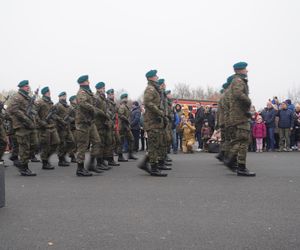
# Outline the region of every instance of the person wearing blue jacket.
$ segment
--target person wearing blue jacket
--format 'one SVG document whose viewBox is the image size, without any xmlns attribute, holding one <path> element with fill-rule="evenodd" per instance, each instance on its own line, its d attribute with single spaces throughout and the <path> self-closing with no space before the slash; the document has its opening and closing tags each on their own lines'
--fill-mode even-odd
<svg viewBox="0 0 300 250">
<path fill-rule="evenodd" d="M 279 110 L 277 115 L 279 118 L 278 124 L 280 141 L 279 146 L 279 150 L 280 152 L 284 150 L 287 151 L 291 151 L 290 146 L 290 134 L 293 129 L 294 125 L 293 113 L 292 111 L 288 109 L 288 106 L 286 102 L 283 102 L 281 105 L 281 109 Z"/>
<path fill-rule="evenodd" d="M 263 110 L 262 115 L 264 121 L 267 129 L 267 147 L 268 151 L 274 151 L 275 147 L 275 119 L 277 112 L 274 108 L 272 104 L 273 103 L 269 101 L 267 104 L 267 107 Z"/>
<path fill-rule="evenodd" d="M 139 148 L 139 140 L 140 132 L 141 126 L 140 128 L 141 113 L 141 109 L 138 102 L 136 101 L 135 100 L 132 104 L 132 109 L 130 115 L 130 125 L 131 129 L 134 139 L 134 145 L 133 150 L 136 152 L 138 152 Z"/>
</svg>

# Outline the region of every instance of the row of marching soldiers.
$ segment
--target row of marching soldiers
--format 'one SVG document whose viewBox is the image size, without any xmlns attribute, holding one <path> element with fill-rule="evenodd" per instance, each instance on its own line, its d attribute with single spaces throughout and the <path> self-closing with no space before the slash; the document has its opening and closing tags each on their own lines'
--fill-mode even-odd
<svg viewBox="0 0 300 250">
<path fill-rule="evenodd" d="M 38 161 L 34 156 L 38 150 L 42 161 L 42 169 L 47 170 L 51 170 L 55 168 L 50 162 L 50 158 L 54 153 L 58 153 L 58 166 L 69 166 L 70 162 L 68 162 L 66 157 L 69 156 L 72 163 L 77 162 L 76 176 L 92 176 L 91 172 L 100 173 L 109 170 L 113 166 L 121 165 L 114 160 L 114 152 L 118 152 L 118 162 L 125 162 L 129 159 L 138 160 L 133 154 L 133 137 L 130 130 L 129 119 L 130 111 L 127 104 L 128 94 L 121 94 L 121 104 L 117 106 L 114 99 L 114 90 L 111 89 L 105 92 L 105 83 L 101 82 L 96 84 L 96 94 L 90 88 L 89 76 L 85 75 L 78 78 L 79 89 L 76 96 L 69 97 L 70 105 L 67 104 L 67 96 L 65 92 L 59 94 L 59 102 L 55 105 L 51 99 L 51 92 L 49 87 L 45 87 L 41 89 L 42 98 L 36 101 L 37 91 L 33 97 L 29 95 L 30 91 L 29 80 L 22 80 L 18 85 L 19 89 L 17 93 L 10 98 L 6 112 L 12 123 L 14 134 L 15 142 L 18 146 L 18 155 L 13 159 L 17 168 L 22 176 L 34 176 L 37 174 L 30 170 L 28 165 L 29 161 Z M 123 157 L 122 148 L 123 143 L 127 140 L 129 147 L 128 159 Z M 86 168 L 84 165 L 87 150 L 91 152 Z M 118 126 L 120 132 L 119 134 L 115 126 Z"/>
</svg>

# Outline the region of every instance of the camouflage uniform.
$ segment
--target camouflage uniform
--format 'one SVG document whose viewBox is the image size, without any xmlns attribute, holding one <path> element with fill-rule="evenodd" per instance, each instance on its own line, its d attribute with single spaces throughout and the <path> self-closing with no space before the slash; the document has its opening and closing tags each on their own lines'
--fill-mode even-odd
<svg viewBox="0 0 300 250">
<path fill-rule="evenodd" d="M 221 136 L 220 148 L 220 152 L 217 158 L 222 161 L 224 158 L 225 152 L 228 152 L 228 146 L 226 143 L 226 134 L 225 130 L 224 105 L 224 94 L 225 93 L 221 94 L 220 99 L 218 103 L 217 117 L 216 118 L 217 122 L 215 128 L 216 130 L 220 130 Z"/>
<path fill-rule="evenodd" d="M 1 160 L 6 148 L 7 143 L 6 140 L 6 135 L 5 130 L 3 125 L 4 121 L 4 115 L 1 111 L 0 116 L 0 160 Z"/>
<path fill-rule="evenodd" d="M 246 165 L 246 157 L 249 143 L 250 133 L 249 113 L 251 104 L 251 100 L 248 96 L 249 93 L 247 81 L 247 78 L 241 75 L 236 74 L 233 79 L 229 88 L 226 93 L 226 101 L 228 101 L 227 105 L 229 106 L 229 119 L 225 119 L 225 125 L 228 125 L 230 141 L 230 145 L 229 158 L 234 159 L 237 155 L 237 160 L 238 164 Z"/>
<path fill-rule="evenodd" d="M 60 140 L 60 143 L 58 147 L 58 153 L 59 161 L 60 161 L 62 165 L 67 165 L 65 159 L 65 157 L 67 153 L 71 153 L 75 146 L 75 143 L 73 135 L 70 128 L 70 123 L 75 119 L 71 117 L 70 112 L 70 107 L 66 102 L 61 100 L 55 105 L 57 118 L 57 129 Z"/>
<path fill-rule="evenodd" d="M 41 148 L 41 158 L 43 162 L 43 169 L 48 164 L 50 170 L 50 165 L 48 161 L 50 156 L 54 154 L 60 142 L 59 136 L 56 127 L 56 123 L 57 115 L 53 114 L 51 117 L 47 117 L 49 113 L 53 110 L 53 103 L 49 97 L 45 96 L 38 100 L 36 105 L 37 107 L 37 123 L 39 131 L 40 144 Z"/>
<path fill-rule="evenodd" d="M 34 151 L 37 144 L 37 139 L 35 130 L 36 126 L 33 118 L 27 115 L 27 110 L 31 102 L 31 98 L 28 93 L 20 89 L 11 99 L 7 109 L 7 111 L 12 120 L 13 127 L 19 148 L 20 163 L 19 167 L 22 175 L 35 175 L 29 170 L 28 165 L 29 160 L 31 156 Z"/>
<path fill-rule="evenodd" d="M 94 118 L 95 114 L 94 104 L 95 102 L 94 97 L 92 91 L 88 88 L 84 88 L 81 86 L 78 92 L 76 97 L 78 106 L 76 110 L 75 122 L 76 128 L 76 135 L 77 149 L 78 153 L 77 156 L 77 160 L 78 164 L 84 164 L 85 158 L 85 154 L 88 149 L 89 145 L 91 145 L 91 157 L 95 158 L 99 155 L 100 149 L 100 145 L 101 141 L 96 127 Z"/>
<path fill-rule="evenodd" d="M 70 161 L 75 162 L 76 162 L 76 160 L 75 155 L 77 151 L 76 134 L 75 117 L 77 105 L 73 103 L 71 103 L 69 109 L 68 113 L 70 121 L 70 130 L 72 134 L 74 141 L 74 146 L 69 154 L 72 160 Z"/>
</svg>

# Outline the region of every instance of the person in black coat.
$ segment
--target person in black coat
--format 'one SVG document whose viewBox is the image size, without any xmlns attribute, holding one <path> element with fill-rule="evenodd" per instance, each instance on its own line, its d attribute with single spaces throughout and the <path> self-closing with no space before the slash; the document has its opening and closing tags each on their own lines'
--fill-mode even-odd
<svg viewBox="0 0 300 250">
<path fill-rule="evenodd" d="M 274 151 L 275 147 L 275 119 L 277 112 L 274 108 L 272 103 L 268 101 L 267 106 L 264 110 L 263 110 L 261 115 L 262 115 L 264 121 L 267 129 L 267 147 L 268 151 Z"/>
<path fill-rule="evenodd" d="M 134 139 L 134 146 L 133 150 L 136 152 L 138 152 L 139 146 L 139 142 L 140 130 L 141 110 L 141 109 L 138 102 L 136 101 L 134 101 L 132 105 L 132 108 L 130 116 L 130 123 L 131 129 Z"/>
</svg>

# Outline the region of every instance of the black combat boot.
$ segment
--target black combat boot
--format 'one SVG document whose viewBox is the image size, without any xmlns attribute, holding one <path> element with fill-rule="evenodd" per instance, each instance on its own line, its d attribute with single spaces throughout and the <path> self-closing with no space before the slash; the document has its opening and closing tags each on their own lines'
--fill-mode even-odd
<svg viewBox="0 0 300 250">
<path fill-rule="evenodd" d="M 138 160 L 138 158 L 134 156 L 132 152 L 129 152 L 128 157 L 129 158 L 127 159 Z"/>
<path fill-rule="evenodd" d="M 166 164 L 171 164 L 169 163 L 168 163 L 162 160 L 159 160 L 158 167 L 158 169 L 163 170 L 171 170 L 173 169 Z"/>
<path fill-rule="evenodd" d="M 167 153 L 165 160 L 167 162 L 172 162 L 172 159 L 170 158 L 168 154 Z"/>
<path fill-rule="evenodd" d="M 40 162 L 40 160 L 34 155 L 36 154 L 32 154 L 31 157 L 30 161 L 33 162 Z"/>
<path fill-rule="evenodd" d="M 151 176 L 162 177 L 166 177 L 167 175 L 166 173 L 162 173 L 158 168 L 157 164 L 155 163 L 156 164 L 151 164 L 151 173 L 150 171 Z"/>
<path fill-rule="evenodd" d="M 256 173 L 255 172 L 251 172 L 246 168 L 245 164 L 240 164 L 239 162 L 237 169 L 237 176 L 255 177 L 256 175 Z"/>
<path fill-rule="evenodd" d="M 76 154 L 71 153 L 72 154 L 69 154 L 70 159 L 71 157 L 71 163 L 77 163 L 77 161 L 75 155 Z"/>
<path fill-rule="evenodd" d="M 127 162 L 129 161 L 124 158 L 122 153 L 118 155 L 118 162 Z"/>
<path fill-rule="evenodd" d="M 87 171 L 84 167 L 84 163 L 79 163 L 78 162 L 77 167 L 76 175 L 80 177 L 88 177 L 93 175 L 93 174 Z"/>
<path fill-rule="evenodd" d="M 42 165 L 43 163 L 42 168 L 42 169 L 47 170 L 51 170 L 55 169 L 55 167 L 51 165 L 48 161 L 49 160 L 42 160 Z"/>
<path fill-rule="evenodd" d="M 70 166 L 70 164 L 66 161 L 64 156 L 63 156 L 59 157 L 58 167 L 59 166 L 63 167 Z"/>
<path fill-rule="evenodd" d="M 104 158 L 97 158 L 97 169 L 104 170 L 102 171 L 107 171 L 111 169 L 112 168 L 107 165 L 105 163 L 103 159 Z"/>
<path fill-rule="evenodd" d="M 235 155 L 234 157 L 228 158 L 224 160 L 225 167 L 226 165 L 232 172 L 236 172 L 237 168 L 237 160 Z"/>
<path fill-rule="evenodd" d="M 89 171 L 97 173 L 103 173 L 103 169 L 102 171 L 98 166 L 95 166 L 95 157 L 91 157 L 90 161 L 88 165 L 88 171 Z"/>
<path fill-rule="evenodd" d="M 23 176 L 36 176 L 36 173 L 33 172 L 29 169 L 28 164 L 22 164 L 24 165 L 20 165 L 19 170 L 19 171 L 22 177 Z"/>
<path fill-rule="evenodd" d="M 120 166 L 120 164 L 116 162 L 115 162 L 113 157 L 108 157 L 107 159 L 109 167 L 110 166 Z"/>
<path fill-rule="evenodd" d="M 149 162 L 149 158 L 147 154 L 143 159 L 138 165 L 137 167 L 142 170 L 150 174 L 151 174 L 151 173 L 148 162 Z"/>
<path fill-rule="evenodd" d="M 217 159 L 221 162 L 223 162 L 224 158 L 224 151 L 220 151 L 218 155 L 216 156 L 216 160 Z"/>
</svg>

